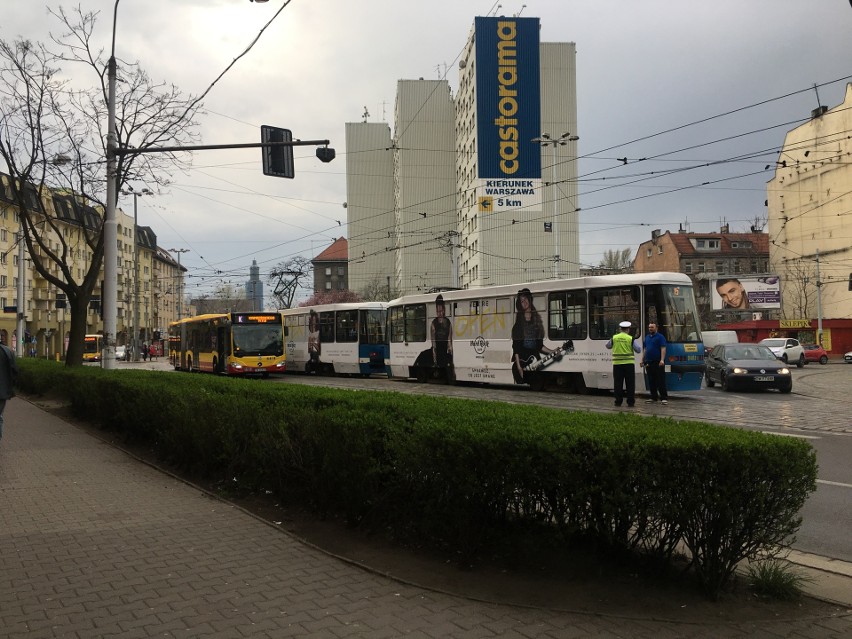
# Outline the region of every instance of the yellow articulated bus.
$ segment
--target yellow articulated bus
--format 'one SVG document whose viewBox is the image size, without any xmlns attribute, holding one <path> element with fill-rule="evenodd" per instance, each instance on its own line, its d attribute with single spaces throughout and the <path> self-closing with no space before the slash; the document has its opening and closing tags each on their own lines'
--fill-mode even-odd
<svg viewBox="0 0 852 639">
<path fill-rule="evenodd" d="M 206 314 L 180 320 L 169 325 L 169 359 L 175 370 L 196 371 L 235 376 L 265 376 L 286 372 L 285 345 L 285 331 L 281 313 L 247 312 L 224 314 Z"/>
<path fill-rule="evenodd" d="M 100 334 L 86 334 L 84 338 L 83 359 L 84 362 L 100 362 L 102 357 L 103 336 Z"/>
</svg>

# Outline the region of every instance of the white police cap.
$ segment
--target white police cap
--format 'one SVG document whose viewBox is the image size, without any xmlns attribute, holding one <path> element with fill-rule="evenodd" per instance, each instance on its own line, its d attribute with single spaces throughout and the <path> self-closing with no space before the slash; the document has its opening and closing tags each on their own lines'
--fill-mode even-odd
<svg viewBox="0 0 852 639">
<path fill-rule="evenodd" d="M 619 324 L 620 329 L 621 328 L 630 328 L 631 326 L 632 325 L 630 321 L 624 321 Z"/>
</svg>

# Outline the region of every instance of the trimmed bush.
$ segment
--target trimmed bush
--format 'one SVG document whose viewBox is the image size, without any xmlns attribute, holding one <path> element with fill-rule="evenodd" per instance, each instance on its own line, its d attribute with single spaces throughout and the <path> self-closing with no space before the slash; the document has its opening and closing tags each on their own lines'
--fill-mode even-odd
<svg viewBox="0 0 852 639">
<path fill-rule="evenodd" d="M 816 485 L 816 454 L 806 441 L 716 426 L 637 416 L 587 413 L 488 402 L 404 395 L 391 392 L 349 391 L 199 375 L 65 367 L 45 360 L 21 360 L 20 390 L 32 394 L 54 393 L 70 399 L 75 415 L 154 447 L 164 459 L 212 479 L 238 479 L 242 488 L 270 491 L 313 508 L 323 515 L 345 517 L 349 523 L 382 528 L 408 543 L 444 548 L 458 554 L 466 563 L 526 529 L 551 547 L 580 545 L 606 554 L 641 553 L 665 567 L 681 543 L 688 549 L 696 577 L 710 597 L 724 589 L 738 563 L 790 543 L 801 522 L 798 512 Z"/>
</svg>

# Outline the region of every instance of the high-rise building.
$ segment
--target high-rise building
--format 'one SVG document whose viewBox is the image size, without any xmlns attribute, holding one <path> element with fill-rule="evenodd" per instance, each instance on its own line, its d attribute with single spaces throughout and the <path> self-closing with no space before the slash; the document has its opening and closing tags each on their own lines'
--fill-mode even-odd
<svg viewBox="0 0 852 639">
<path fill-rule="evenodd" d="M 245 294 L 248 310 L 255 311 L 260 311 L 264 310 L 263 290 L 263 283 L 260 279 L 260 270 L 255 259 L 253 261 L 250 270 L 250 276 L 245 285 Z"/>
<path fill-rule="evenodd" d="M 359 293 L 370 289 L 377 290 L 381 287 L 395 290 L 394 219 L 394 169 L 391 134 L 387 123 L 358 122 L 346 124 L 346 152 L 349 284 L 350 289 Z"/>
<path fill-rule="evenodd" d="M 460 61 L 458 96 L 454 99 L 445 80 L 399 80 L 392 135 L 386 124 L 347 123 L 347 189 L 352 287 L 356 291 L 377 277 L 393 275 L 395 295 L 459 285 L 466 288 L 579 275 L 577 173 L 576 56 L 574 43 L 540 43 L 538 18 L 477 18 Z"/>
</svg>

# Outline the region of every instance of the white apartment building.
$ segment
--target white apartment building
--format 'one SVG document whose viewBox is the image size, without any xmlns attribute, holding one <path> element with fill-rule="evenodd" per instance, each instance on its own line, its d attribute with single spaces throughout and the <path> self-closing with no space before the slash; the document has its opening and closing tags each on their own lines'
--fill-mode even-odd
<svg viewBox="0 0 852 639">
<path fill-rule="evenodd" d="M 406 294 L 438 287 L 477 287 L 579 275 L 577 173 L 576 56 L 574 43 L 540 43 L 538 18 L 477 18 L 459 63 L 459 94 L 454 100 L 448 84 L 442 80 L 403 80 L 398 83 L 393 135 L 384 123 L 347 123 L 347 197 L 349 232 L 350 288 L 357 291 L 371 280 L 393 272 L 396 294 Z"/>
<path fill-rule="evenodd" d="M 787 133 L 778 161 L 773 179 L 768 182 L 767 205 L 770 269 L 781 277 L 783 319 L 852 318 L 852 296 L 849 292 L 848 282 L 852 271 L 852 247 L 849 239 L 852 232 L 852 162 L 852 143 L 848 134 L 852 127 L 852 84 L 847 84 L 843 103 L 833 108 L 820 107 L 813 112 L 810 120 Z"/>
<path fill-rule="evenodd" d="M 346 124 L 346 153 L 349 283 L 350 290 L 360 292 L 372 285 L 374 289 L 384 283 L 390 290 L 395 284 L 394 188 L 392 141 L 390 128 L 387 123 L 358 122 Z"/>
</svg>

